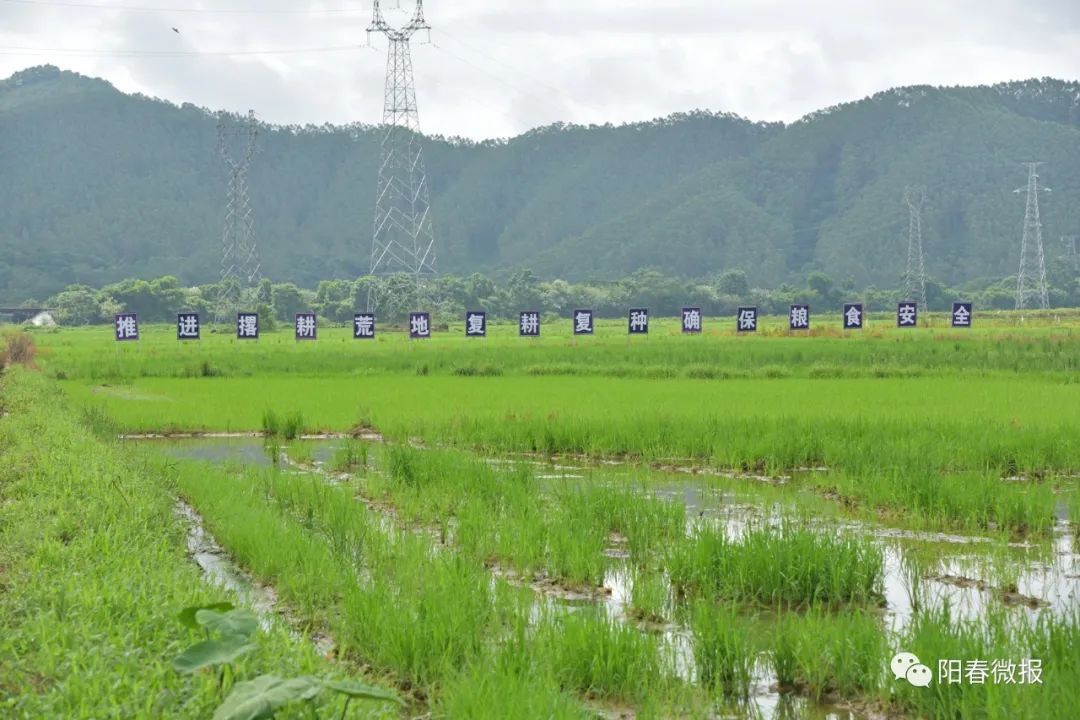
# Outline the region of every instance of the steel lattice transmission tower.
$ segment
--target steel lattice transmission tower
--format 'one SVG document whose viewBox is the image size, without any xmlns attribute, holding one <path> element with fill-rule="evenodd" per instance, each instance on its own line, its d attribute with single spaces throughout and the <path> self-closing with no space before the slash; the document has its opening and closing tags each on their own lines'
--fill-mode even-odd
<svg viewBox="0 0 1080 720">
<path fill-rule="evenodd" d="M 926 288 L 926 278 L 923 247 L 922 226 L 922 214 L 925 203 L 925 190 L 921 187 L 909 186 L 905 188 L 904 201 L 909 209 L 909 237 L 907 267 L 904 278 L 905 284 L 904 291 L 906 300 L 917 301 L 924 309 L 927 303 Z"/>
<path fill-rule="evenodd" d="M 230 127 L 224 114 L 218 117 L 218 150 L 225 164 L 229 177 L 225 224 L 223 230 L 221 276 L 222 293 L 217 306 L 215 321 L 221 322 L 225 315 L 237 307 L 243 290 L 255 285 L 262 276 L 255 233 L 254 216 L 249 200 L 248 175 L 257 147 L 258 128 L 254 112 L 250 110 L 243 123 Z"/>
<path fill-rule="evenodd" d="M 391 27 L 383 16 L 379 0 L 374 0 L 373 19 L 367 33 L 382 33 L 389 41 L 385 88 L 382 143 L 375 211 L 370 274 L 376 277 L 404 273 L 414 278 L 418 306 L 425 280 L 436 276 L 436 249 L 430 209 L 430 195 L 421 141 L 410 47 L 411 38 L 419 31 L 431 31 L 425 19 L 422 0 L 417 0 L 414 13 L 408 23 L 398 28 Z M 380 301 L 369 292 L 368 299 L 369 310 L 374 310 Z"/>
<path fill-rule="evenodd" d="M 1039 205 L 1039 192 L 1049 192 L 1049 188 L 1040 188 L 1039 183 L 1038 167 L 1043 163 L 1037 162 L 1024 163 L 1028 166 L 1029 176 L 1026 191 L 1027 198 L 1016 295 L 1016 310 L 1029 309 L 1029 302 L 1037 302 L 1040 309 L 1049 309 L 1049 302 L 1045 261 Z M 1019 188 L 1016 193 L 1025 192 L 1025 188 Z"/>
</svg>

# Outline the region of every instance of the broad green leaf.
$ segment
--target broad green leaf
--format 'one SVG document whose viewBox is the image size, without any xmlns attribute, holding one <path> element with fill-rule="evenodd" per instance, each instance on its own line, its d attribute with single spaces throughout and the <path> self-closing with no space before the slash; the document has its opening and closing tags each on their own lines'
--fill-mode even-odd
<svg viewBox="0 0 1080 720">
<path fill-rule="evenodd" d="M 214 713 L 213 720 L 261 720 L 272 717 L 278 709 L 291 702 L 301 700 L 309 700 L 317 695 L 322 688 L 322 681 L 309 676 L 287 679 L 266 675 L 236 685 L 222 704 Z"/>
<path fill-rule="evenodd" d="M 172 663 L 173 667 L 177 672 L 186 673 L 194 672 L 203 668 L 222 664 L 231 663 L 243 655 L 255 649 L 255 645 L 247 643 L 245 638 L 237 636 L 229 636 L 219 640 L 205 640 L 190 647 L 174 659 Z"/>
<path fill-rule="evenodd" d="M 258 629 L 258 619 L 254 614 L 245 609 L 232 609 L 225 612 L 209 609 L 197 610 L 195 617 L 199 625 L 224 636 L 236 636 L 248 638 Z"/>
<path fill-rule="evenodd" d="M 220 602 L 214 604 L 199 606 L 194 606 L 183 609 L 178 615 L 179 621 L 187 627 L 194 630 L 198 630 L 200 626 L 196 619 L 197 612 L 201 610 L 210 610 L 222 612 L 227 612 L 233 610 L 234 606 L 228 602 Z"/>
<path fill-rule="evenodd" d="M 324 686 L 328 689 L 346 695 L 352 698 L 376 701 L 394 702 L 403 705 L 404 701 L 396 694 L 388 690 L 349 680 L 344 681 L 325 681 Z"/>
</svg>

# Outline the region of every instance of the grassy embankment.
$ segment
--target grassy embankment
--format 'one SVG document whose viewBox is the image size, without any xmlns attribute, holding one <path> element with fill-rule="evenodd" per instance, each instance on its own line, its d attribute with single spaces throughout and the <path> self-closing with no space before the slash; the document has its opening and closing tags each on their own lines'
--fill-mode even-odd
<svg viewBox="0 0 1080 720">
<path fill-rule="evenodd" d="M 0 375 L 0 715 L 12 718 L 207 718 L 222 700 L 214 673 L 178 674 L 171 665 L 172 658 L 203 636 L 180 625 L 176 614 L 185 607 L 235 599 L 206 581 L 186 552 L 186 527 L 175 513 L 176 501 L 171 484 L 158 467 L 132 455 L 132 450 L 98 438 L 71 408 L 57 387 L 35 372 L 12 368 Z M 342 676 L 348 668 L 329 664 L 306 638 L 293 635 L 286 623 L 275 620 L 254 637 L 255 651 L 238 661 L 233 674 L 238 681 L 260 674 Z M 340 712 L 342 701 L 323 696 L 316 700 L 323 717 Z M 307 709 L 295 708 L 278 717 L 311 717 Z"/>
</svg>

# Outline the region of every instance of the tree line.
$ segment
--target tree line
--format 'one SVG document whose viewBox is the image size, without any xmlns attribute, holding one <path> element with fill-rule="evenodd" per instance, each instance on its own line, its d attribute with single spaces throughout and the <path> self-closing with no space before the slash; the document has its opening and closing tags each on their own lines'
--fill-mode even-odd
<svg viewBox="0 0 1080 720">
<path fill-rule="evenodd" d="M 739 306 L 754 305 L 767 314 L 786 314 L 791 304 L 806 304 L 820 314 L 840 309 L 845 302 L 862 302 L 871 310 L 885 310 L 907 299 L 900 290 L 871 287 L 856 288 L 852 282 L 838 282 L 823 272 L 810 272 L 802 283 L 768 288 L 753 287 L 745 270 L 728 270 L 713 277 L 691 280 L 671 276 L 655 270 L 642 270 L 612 282 L 570 282 L 561 279 L 543 280 L 526 268 L 501 281 L 478 272 L 467 276 L 443 275 L 423 285 L 419 301 L 414 280 L 404 275 L 321 281 L 312 289 L 264 278 L 254 287 L 240 290 L 241 308 L 258 313 L 265 326 L 275 321 L 290 322 L 297 312 L 314 312 L 329 323 L 350 324 L 355 312 L 367 309 L 369 295 L 383 299 L 377 312 L 383 322 L 402 322 L 412 310 L 430 311 L 436 320 L 452 323 L 471 310 L 485 310 L 491 319 L 517 319 L 519 311 L 534 310 L 547 315 L 567 316 L 577 309 L 592 309 L 598 318 L 622 318 L 629 307 L 643 307 L 660 316 L 675 316 L 685 307 L 700 307 L 707 316 L 734 314 Z M 173 322 L 180 311 L 198 312 L 206 319 L 212 318 L 226 296 L 222 283 L 184 287 L 175 276 L 164 276 L 152 280 L 130 279 L 96 288 L 76 284 L 45 300 L 44 305 L 56 309 L 58 322 L 65 325 L 111 323 L 116 312 L 137 312 L 143 322 Z M 1015 277 L 951 288 L 931 278 L 927 285 L 928 311 L 947 311 L 955 300 L 971 301 L 980 309 L 1012 310 L 1015 300 Z M 1054 307 L 1080 307 L 1080 272 L 1066 262 L 1052 263 L 1052 299 Z"/>
</svg>

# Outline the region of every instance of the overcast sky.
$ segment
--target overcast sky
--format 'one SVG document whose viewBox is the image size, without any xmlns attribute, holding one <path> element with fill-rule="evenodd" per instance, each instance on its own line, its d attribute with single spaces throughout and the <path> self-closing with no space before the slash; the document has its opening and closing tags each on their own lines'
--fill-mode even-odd
<svg viewBox="0 0 1080 720">
<path fill-rule="evenodd" d="M 480 138 L 507 136 L 556 121 L 594 123 L 635 121 L 698 108 L 736 113 L 758 120 L 793 120 L 809 112 L 903 84 L 980 84 L 1039 76 L 1080 79 L 1080 0 L 560 0 L 428 0 L 424 8 L 433 33 L 414 40 L 413 56 L 422 129 L 429 132 Z M 364 48 L 371 0 L 0 0 L 0 76 L 44 62 L 109 80 L 120 89 L 216 109 L 255 110 L 261 119 L 278 123 L 378 122 L 381 116 L 387 40 L 373 37 L 374 48 Z M 410 0 L 383 2 L 390 23 L 406 23 L 414 5 Z"/>
</svg>

